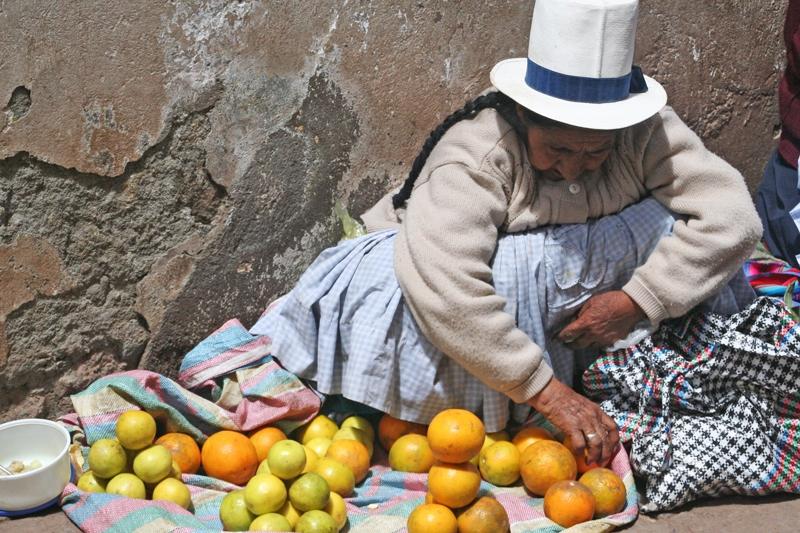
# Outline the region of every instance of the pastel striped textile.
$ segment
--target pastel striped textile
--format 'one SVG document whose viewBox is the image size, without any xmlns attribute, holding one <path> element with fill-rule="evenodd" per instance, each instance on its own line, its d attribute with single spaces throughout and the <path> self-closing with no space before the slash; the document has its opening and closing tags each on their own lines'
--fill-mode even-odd
<svg viewBox="0 0 800 533">
<path fill-rule="evenodd" d="M 89 445 L 100 438 L 113 436 L 115 420 L 123 412 L 133 409 L 145 409 L 162 422 L 165 431 L 180 431 L 191 435 L 201 443 L 208 434 L 224 429 L 248 431 L 274 422 L 288 432 L 319 412 L 321 399 L 292 374 L 280 367 L 269 354 L 270 340 L 266 337 L 256 337 L 248 333 L 238 320 L 230 320 L 193 349 L 184 359 L 177 382 L 153 372 L 138 370 L 113 374 L 97 380 L 86 389 L 71 398 L 80 425 Z"/>
<path fill-rule="evenodd" d="M 116 532 L 122 533 L 205 532 L 222 532 L 222 525 L 218 517 L 220 503 L 225 494 L 239 487 L 212 478 L 186 475 L 183 479 L 189 486 L 192 497 L 194 514 L 170 503 L 130 499 L 113 495 L 84 493 L 71 483 L 61 496 L 64 510 L 75 524 L 87 533 Z M 380 457 L 354 495 L 346 500 L 350 533 L 405 533 L 407 517 L 413 509 L 424 502 L 427 486 L 427 475 L 394 472 L 386 464 L 386 454 L 376 450 Z M 483 482 L 478 496 L 490 495 L 496 497 L 508 513 L 513 533 L 554 533 L 565 530 L 544 516 L 543 499 L 530 497 L 519 482 L 512 487 L 499 487 Z M 635 521 L 637 514 L 637 494 L 626 451 L 622 448 L 609 466 L 624 480 L 627 491 L 626 506 L 620 513 L 582 524 L 574 529 L 606 532 Z"/>
<path fill-rule="evenodd" d="M 210 434 L 220 429 L 249 430 L 268 424 L 276 424 L 288 432 L 317 413 L 320 407 L 319 396 L 278 365 L 269 354 L 269 338 L 251 336 L 238 321 L 231 320 L 185 356 L 177 382 L 151 372 L 140 370 L 115 374 L 100 379 L 71 398 L 76 411 L 60 419 L 73 435 L 72 461 L 78 472 L 86 470 L 87 446 L 100 438 L 113 437 L 116 418 L 127 409 L 143 409 L 154 415 L 166 431 L 179 431 L 192 435 L 201 443 Z M 218 509 L 224 496 L 240 487 L 201 475 L 183 475 L 192 495 L 193 513 L 170 503 L 131 499 L 115 495 L 86 493 L 71 484 L 63 491 L 62 509 L 80 529 L 89 533 L 112 532 L 126 533 L 199 532 L 222 531 Z M 347 502 L 350 533 L 399 533 L 405 531 L 406 520 L 412 509 L 423 502 L 427 488 L 426 475 L 394 472 L 387 465 L 386 453 L 378 447 L 374 464 L 366 478 Z M 510 488 L 499 488 L 483 482 L 480 493 L 494 495 L 505 507 L 512 523 L 512 533 L 562 531 L 562 529 L 544 516 L 542 499 L 530 497 L 520 483 Z M 627 502 L 623 512 L 584 525 L 594 531 L 607 531 L 635 520 L 638 511 L 636 491 L 627 454 L 622 448 L 612 462 L 612 467 L 623 479 L 627 488 Z"/>
</svg>

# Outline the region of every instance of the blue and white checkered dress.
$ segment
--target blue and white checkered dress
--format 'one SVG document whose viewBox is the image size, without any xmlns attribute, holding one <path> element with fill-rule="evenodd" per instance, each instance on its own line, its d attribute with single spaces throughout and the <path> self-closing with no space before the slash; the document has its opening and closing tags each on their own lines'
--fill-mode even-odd
<svg viewBox="0 0 800 533">
<path fill-rule="evenodd" d="M 467 409 L 481 416 L 488 432 L 503 429 L 510 420 L 523 422 L 531 412 L 527 405 L 513 404 L 508 397 L 488 387 L 434 347 L 420 331 L 406 304 L 394 273 L 393 261 L 396 230 L 387 230 L 344 242 L 323 252 L 301 278 L 295 288 L 263 315 L 250 332 L 271 337 L 274 355 L 284 367 L 304 379 L 322 394 L 338 394 L 403 419 L 426 424 L 441 409 L 456 407 Z M 582 224 L 543 227 L 532 231 L 500 236 L 492 266 L 495 291 L 506 299 L 505 310 L 516 318 L 517 326 L 542 348 L 557 378 L 571 385 L 578 354 L 553 338 L 592 294 L 620 288 L 629 280 L 635 268 L 646 260 L 660 238 L 670 232 L 675 219 L 661 204 L 649 198 L 616 214 Z M 740 275 L 709 303 L 717 313 L 735 313 L 753 298 L 753 293 Z"/>
</svg>

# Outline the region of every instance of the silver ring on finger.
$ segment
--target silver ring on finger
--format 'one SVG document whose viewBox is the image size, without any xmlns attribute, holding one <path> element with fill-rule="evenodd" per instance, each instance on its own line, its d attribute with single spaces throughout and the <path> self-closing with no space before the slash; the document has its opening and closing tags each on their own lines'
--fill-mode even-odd
<svg viewBox="0 0 800 533">
<path fill-rule="evenodd" d="M 599 434 L 591 432 L 593 433 L 585 433 L 585 435 L 586 439 L 590 441 L 594 440 L 599 436 L 597 435 Z"/>
</svg>

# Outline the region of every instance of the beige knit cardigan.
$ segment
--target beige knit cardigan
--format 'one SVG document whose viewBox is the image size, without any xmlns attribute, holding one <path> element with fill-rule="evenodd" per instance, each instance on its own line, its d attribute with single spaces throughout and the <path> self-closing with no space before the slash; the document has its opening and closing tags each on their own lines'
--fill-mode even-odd
<svg viewBox="0 0 800 533">
<path fill-rule="evenodd" d="M 656 324 L 667 318 L 680 316 L 722 287 L 748 257 L 763 231 L 741 173 L 709 151 L 669 106 L 646 121 L 621 131 L 612 154 L 601 168 L 573 182 L 545 180 L 529 163 L 525 143 L 495 109 L 482 110 L 474 119 L 459 122 L 447 132 L 432 151 L 418 179 L 406 209 L 394 210 L 389 193 L 362 217 L 369 232 L 399 226 L 395 252 L 395 270 L 406 301 L 424 335 L 438 348 L 490 387 L 521 403 L 538 393 L 552 377 L 552 371 L 542 358 L 542 349 L 516 327 L 514 318 L 504 311 L 504 300 L 494 291 L 490 264 L 500 232 L 519 232 L 547 225 L 577 223 L 614 213 L 650 195 L 672 211 L 689 217 L 675 223 L 673 234 L 663 238 L 645 264 L 639 267 L 623 289 Z"/>
</svg>

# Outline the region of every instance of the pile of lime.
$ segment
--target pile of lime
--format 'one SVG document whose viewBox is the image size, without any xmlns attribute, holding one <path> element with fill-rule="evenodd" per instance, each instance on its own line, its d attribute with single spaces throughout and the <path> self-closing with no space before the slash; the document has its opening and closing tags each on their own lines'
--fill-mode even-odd
<svg viewBox="0 0 800 533">
<path fill-rule="evenodd" d="M 337 533 L 347 525 L 347 511 L 344 499 L 352 494 L 356 484 L 362 481 L 367 475 L 374 446 L 375 433 L 370 423 L 362 417 L 352 416 L 345 419 L 340 426 L 327 416 L 319 415 L 295 431 L 290 438 L 282 436 L 267 445 L 259 445 L 259 457 L 263 457 L 254 476 L 247 482 L 245 488 L 226 495 L 221 504 L 219 516 L 225 531 L 291 531 L 305 533 Z M 273 427 L 261 431 L 274 431 Z"/>
<path fill-rule="evenodd" d="M 106 438 L 97 440 L 91 447 L 88 456 L 89 469 L 80 476 L 77 484 L 78 488 L 86 492 L 114 494 L 134 498 L 170 501 L 186 509 L 190 508 L 192 502 L 189 489 L 181 480 L 181 470 L 169 449 L 162 445 L 154 443 L 157 427 L 154 419 L 148 412 L 134 410 L 123 413 L 118 419 L 115 428 L 116 438 Z"/>
</svg>

